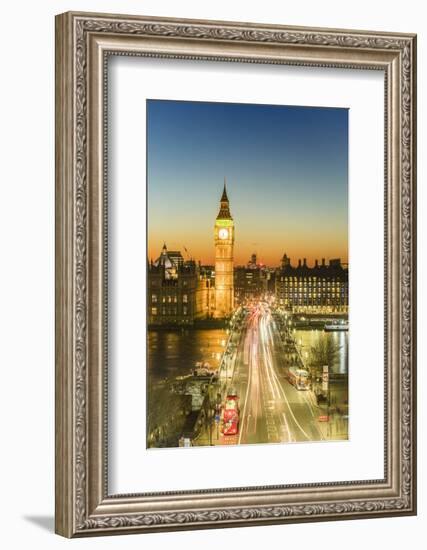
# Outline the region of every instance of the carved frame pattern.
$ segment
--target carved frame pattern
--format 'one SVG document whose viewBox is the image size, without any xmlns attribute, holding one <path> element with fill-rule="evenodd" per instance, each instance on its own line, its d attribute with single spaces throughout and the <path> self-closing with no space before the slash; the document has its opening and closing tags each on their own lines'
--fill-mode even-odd
<svg viewBox="0 0 427 550">
<path fill-rule="evenodd" d="M 57 16 L 57 305 L 56 425 L 57 439 L 56 531 L 65 536 L 73 536 L 274 523 L 414 514 L 416 506 L 415 436 L 415 70 L 415 37 L 411 35 L 278 27 L 233 23 L 71 13 Z M 215 42 L 216 55 L 162 53 L 161 45 L 154 53 L 138 53 L 144 55 L 259 63 L 288 63 L 313 66 L 383 69 L 390 84 L 386 96 L 386 123 L 393 117 L 401 127 L 385 140 L 386 163 L 394 146 L 394 168 L 390 165 L 389 181 L 399 199 L 398 218 L 393 220 L 394 236 L 390 234 L 395 252 L 392 258 L 400 282 L 398 303 L 392 303 L 391 315 L 399 333 L 399 377 L 393 381 L 398 398 L 398 474 L 393 495 L 354 497 L 324 498 L 321 491 L 327 485 L 341 489 L 356 483 L 303 485 L 302 489 L 316 488 L 317 495 L 301 502 L 275 504 L 241 505 L 238 496 L 225 505 L 213 508 L 208 500 L 203 504 L 203 491 L 197 492 L 195 509 L 182 509 L 175 503 L 171 510 L 140 510 L 138 495 L 109 496 L 106 491 L 105 475 L 106 467 L 105 437 L 99 440 L 103 449 L 91 454 L 88 443 L 93 439 L 90 415 L 101 415 L 102 398 L 98 396 L 94 408 L 89 405 L 93 389 L 89 383 L 89 361 L 91 301 L 88 260 L 92 227 L 89 220 L 91 203 L 89 168 L 92 142 L 89 129 L 91 41 L 104 35 L 118 40 L 119 46 L 112 51 L 104 50 L 104 55 L 136 55 L 135 51 L 119 39 L 142 39 L 194 41 L 195 45 Z M 269 44 L 296 48 L 294 58 L 263 55 L 238 57 L 222 53 L 222 45 L 236 42 L 249 47 Z M 337 61 L 331 59 L 328 51 L 341 53 Z M 96 371 L 101 385 L 105 382 L 105 373 Z M 98 477 L 97 490 L 92 487 L 93 477 Z M 363 487 L 373 486 L 376 482 L 368 479 Z M 392 107 L 390 95 L 394 98 L 398 109 Z M 300 54 L 305 50 L 311 55 L 310 59 Z M 98 90 L 106 84 L 97 80 Z M 383 55 L 380 63 L 375 53 Z M 99 425 L 107 420 L 98 417 Z M 365 61 L 363 52 L 371 54 Z M 124 508 L 113 507 L 119 502 Z"/>
</svg>

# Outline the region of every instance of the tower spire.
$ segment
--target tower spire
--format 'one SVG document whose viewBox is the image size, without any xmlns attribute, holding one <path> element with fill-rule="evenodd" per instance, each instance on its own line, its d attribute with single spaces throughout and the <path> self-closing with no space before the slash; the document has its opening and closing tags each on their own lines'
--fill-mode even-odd
<svg viewBox="0 0 427 550">
<path fill-rule="evenodd" d="M 224 175 L 224 184 L 222 196 L 221 198 L 221 202 L 229 202 L 227 194 L 226 185 L 226 178 Z"/>
<path fill-rule="evenodd" d="M 220 201 L 220 210 L 218 214 L 217 219 L 232 219 L 232 217 L 229 208 L 229 201 L 227 193 L 226 184 L 226 179 L 224 176 L 224 185 L 222 195 Z"/>
</svg>

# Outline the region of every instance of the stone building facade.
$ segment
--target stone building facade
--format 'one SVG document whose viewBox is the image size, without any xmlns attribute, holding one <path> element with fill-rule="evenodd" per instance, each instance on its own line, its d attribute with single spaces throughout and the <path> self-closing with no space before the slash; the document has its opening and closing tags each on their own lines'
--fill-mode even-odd
<svg viewBox="0 0 427 550">
<path fill-rule="evenodd" d="M 305 259 L 296 266 L 292 266 L 290 259 L 285 254 L 281 262 L 281 268 L 276 272 L 275 283 L 276 304 L 294 313 L 316 313 L 320 314 L 335 313 L 348 313 L 348 267 L 344 266 L 339 259 L 331 259 L 327 265 L 323 258 L 321 264 L 316 260 L 314 266 L 309 267 Z"/>
<path fill-rule="evenodd" d="M 214 317 L 215 309 L 215 283 L 213 267 L 201 266 L 192 260 L 184 261 L 180 253 L 175 252 L 171 255 L 165 244 L 159 258 L 155 261 L 149 263 L 147 280 L 148 290 L 147 294 L 148 300 L 148 326 L 180 326 L 193 325 L 195 321 Z"/>
<path fill-rule="evenodd" d="M 160 255 L 156 260 L 149 263 L 147 271 L 148 321 L 149 326 L 173 325 L 184 326 L 193 324 L 197 320 L 212 319 L 225 319 L 232 314 L 234 307 L 234 275 L 233 258 L 234 236 L 234 222 L 231 216 L 225 182 L 220 204 L 220 208 L 214 226 L 215 266 L 202 266 L 193 260 L 185 260 L 179 251 L 169 251 L 165 243 Z"/>
<path fill-rule="evenodd" d="M 215 221 L 214 230 L 215 262 L 215 302 L 214 317 L 222 319 L 230 316 L 234 309 L 234 273 L 233 259 L 235 231 L 234 222 L 230 212 L 229 201 L 227 194 L 225 180 L 224 187 L 220 202 L 220 209 Z"/>
</svg>

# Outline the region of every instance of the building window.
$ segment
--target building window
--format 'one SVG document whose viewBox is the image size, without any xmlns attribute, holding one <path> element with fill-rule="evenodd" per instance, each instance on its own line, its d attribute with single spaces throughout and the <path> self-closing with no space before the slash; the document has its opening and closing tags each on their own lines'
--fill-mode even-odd
<svg viewBox="0 0 427 550">
<path fill-rule="evenodd" d="M 157 294 L 152 294 L 152 303 L 157 303 Z"/>
<path fill-rule="evenodd" d="M 157 315 L 157 307 L 152 307 L 151 310 L 151 312 L 153 316 Z"/>
<path fill-rule="evenodd" d="M 183 303 L 188 303 L 188 296 L 187 294 L 183 294 L 183 298 L 182 299 Z"/>
<path fill-rule="evenodd" d="M 183 309 L 183 315 L 187 315 L 187 306 L 184 306 Z"/>
</svg>

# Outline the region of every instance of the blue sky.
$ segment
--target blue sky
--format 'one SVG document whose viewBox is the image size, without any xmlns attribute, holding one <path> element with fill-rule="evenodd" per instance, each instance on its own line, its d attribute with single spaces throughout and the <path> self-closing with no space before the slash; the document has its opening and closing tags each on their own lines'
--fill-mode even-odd
<svg viewBox="0 0 427 550">
<path fill-rule="evenodd" d="M 263 105 L 148 100 L 147 105 L 148 192 L 149 255 L 155 256 L 165 240 L 170 248 L 181 249 L 185 245 L 193 257 L 209 264 L 213 259 L 213 228 L 224 178 L 226 177 L 231 210 L 236 226 L 235 263 L 245 263 L 251 251 L 256 251 L 262 261 L 276 266 L 285 251 L 295 261 L 306 256 L 310 264 L 316 258 L 340 257 L 347 262 L 348 216 L 348 111 L 344 109 Z"/>
</svg>

